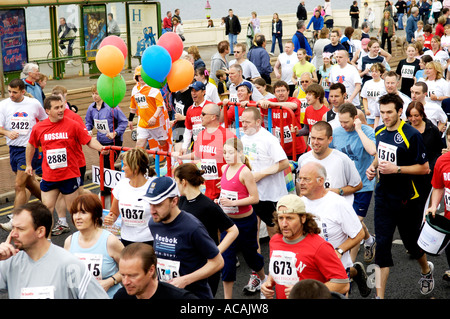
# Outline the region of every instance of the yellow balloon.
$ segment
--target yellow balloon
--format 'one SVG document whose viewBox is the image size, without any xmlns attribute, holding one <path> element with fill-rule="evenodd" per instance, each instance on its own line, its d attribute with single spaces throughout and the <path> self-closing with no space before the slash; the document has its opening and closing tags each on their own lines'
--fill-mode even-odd
<svg viewBox="0 0 450 319">
<path fill-rule="evenodd" d="M 192 83 L 194 76 L 194 69 L 192 64 L 187 60 L 183 59 L 179 59 L 172 63 L 173 64 L 170 71 L 167 77 L 167 81 L 169 88 L 171 92 L 175 92 L 183 89 L 187 87 Z"/>
<path fill-rule="evenodd" d="M 125 59 L 123 54 L 120 49 L 115 46 L 111 45 L 106 45 L 102 47 L 97 51 L 96 59 L 96 63 L 97 67 L 103 74 L 112 78 L 118 75 L 122 70 L 124 66 Z"/>
</svg>

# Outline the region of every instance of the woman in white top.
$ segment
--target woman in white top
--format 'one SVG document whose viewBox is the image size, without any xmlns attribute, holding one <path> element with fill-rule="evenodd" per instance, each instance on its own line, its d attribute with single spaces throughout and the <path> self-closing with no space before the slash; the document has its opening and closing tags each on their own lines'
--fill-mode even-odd
<svg viewBox="0 0 450 319">
<path fill-rule="evenodd" d="M 441 63 L 437 61 L 433 61 L 426 64 L 424 73 L 424 77 L 418 80 L 426 83 L 428 87 L 428 93 L 425 102 L 435 103 L 440 106 L 442 105 L 442 101 L 448 97 L 448 88 L 449 84 L 443 77 L 443 69 Z"/>
<path fill-rule="evenodd" d="M 367 81 L 362 88 L 361 93 L 362 100 L 367 121 L 367 124 L 372 127 L 377 127 L 379 124 L 380 115 L 379 117 L 379 107 L 378 100 L 380 96 L 386 94 L 385 86 L 384 81 L 381 76 L 386 70 L 384 66 L 380 63 L 375 63 L 370 67 L 370 71 L 372 75 L 372 79 Z"/>
<path fill-rule="evenodd" d="M 449 49 L 450 51 L 450 24 L 446 24 L 444 27 L 444 34 L 441 38 L 441 48 L 448 51 Z"/>
<path fill-rule="evenodd" d="M 123 250 L 124 246 L 118 238 L 110 232 L 102 228 L 103 220 L 102 222 L 103 211 L 102 204 L 97 195 L 91 193 L 81 195 L 76 198 L 72 204 L 70 211 L 73 223 L 78 231 L 67 237 L 64 244 L 64 248 L 74 254 L 86 263 L 90 271 L 107 293 L 111 299 L 120 287 L 121 288 L 122 277 L 119 271 L 118 266 L 121 251 Z"/>
<path fill-rule="evenodd" d="M 122 154 L 124 177 L 118 182 L 112 192 L 114 197 L 111 206 L 110 213 L 105 217 L 104 221 L 105 225 L 112 225 L 117 219 L 120 213 L 122 219 L 121 232 L 121 241 L 126 246 L 134 242 L 142 242 L 153 245 L 153 237 L 148 226 L 148 222 L 151 217 L 150 210 L 150 205 L 142 199 L 156 175 L 155 169 L 149 167 L 150 162 L 149 156 L 143 148 L 133 148 Z"/>
<path fill-rule="evenodd" d="M 433 36 L 430 43 L 431 43 L 431 50 L 424 51 L 424 55 L 428 55 L 432 56 L 434 61 L 440 62 L 444 71 L 449 66 L 450 58 L 450 57 L 447 51 L 442 48 L 441 47 L 441 40 L 439 36 Z"/>
<path fill-rule="evenodd" d="M 184 42 L 184 28 L 183 26 L 178 19 L 179 18 L 174 17 L 172 20 L 173 30 L 173 32 L 177 33 Z"/>
</svg>

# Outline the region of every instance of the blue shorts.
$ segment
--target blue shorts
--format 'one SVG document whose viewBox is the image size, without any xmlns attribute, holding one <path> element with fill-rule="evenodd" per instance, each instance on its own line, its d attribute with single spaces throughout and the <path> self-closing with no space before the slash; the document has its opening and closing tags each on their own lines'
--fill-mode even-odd
<svg viewBox="0 0 450 319">
<path fill-rule="evenodd" d="M 25 171 L 26 167 L 26 147 L 9 146 L 10 165 L 12 169 L 13 172 L 21 171 Z M 37 148 L 32 159 L 32 165 L 33 169 L 39 168 L 39 164 L 42 158 L 40 159 L 39 160 L 40 154 Z"/>
<path fill-rule="evenodd" d="M 354 193 L 354 198 L 353 207 L 357 215 L 361 217 L 366 217 L 371 200 L 373 192 L 374 191 L 368 191 L 364 192 Z"/>
<path fill-rule="evenodd" d="M 49 182 L 42 179 L 40 183 L 40 187 L 41 191 L 46 192 L 56 189 L 57 189 L 64 195 L 72 194 L 74 192 L 80 187 L 80 177 L 76 177 L 78 178 L 73 178 L 61 181 L 53 182 Z"/>
<path fill-rule="evenodd" d="M 374 124 L 375 120 L 374 118 L 366 118 L 367 124 Z"/>
</svg>

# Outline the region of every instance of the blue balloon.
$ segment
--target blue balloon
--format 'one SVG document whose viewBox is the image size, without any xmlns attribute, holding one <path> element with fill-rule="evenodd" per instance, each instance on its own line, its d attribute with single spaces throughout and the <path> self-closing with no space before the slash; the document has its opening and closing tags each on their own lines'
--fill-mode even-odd
<svg viewBox="0 0 450 319">
<path fill-rule="evenodd" d="M 142 67 L 147 75 L 151 78 L 161 83 L 165 80 L 171 69 L 172 64 L 172 60 L 170 55 L 168 51 L 164 47 L 157 45 L 152 45 L 146 49 L 143 53 L 141 60 Z"/>
</svg>

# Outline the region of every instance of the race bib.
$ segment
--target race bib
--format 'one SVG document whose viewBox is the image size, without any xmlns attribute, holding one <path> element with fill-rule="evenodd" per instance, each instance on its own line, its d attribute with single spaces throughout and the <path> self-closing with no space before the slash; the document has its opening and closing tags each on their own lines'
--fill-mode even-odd
<svg viewBox="0 0 450 319">
<path fill-rule="evenodd" d="M 203 176 L 205 180 L 211 180 L 218 179 L 219 177 L 218 172 L 218 168 L 216 159 L 202 159 L 201 162 L 201 169 L 205 171 L 205 173 Z"/>
<path fill-rule="evenodd" d="M 300 280 L 299 279 L 296 269 L 296 261 L 297 261 L 295 253 L 287 251 L 274 250 L 272 254 L 270 260 L 269 268 L 269 272 L 277 284 L 285 286 L 293 285 Z"/>
<path fill-rule="evenodd" d="M 238 192 L 221 189 L 220 198 L 226 198 L 230 200 L 238 200 Z M 225 207 L 221 205 L 220 206 L 225 213 L 228 214 L 235 214 L 239 212 L 239 208 L 237 206 L 229 207 Z"/>
<path fill-rule="evenodd" d="M 146 226 L 148 221 L 144 219 L 145 211 L 144 206 L 139 204 L 139 202 L 133 203 L 129 203 L 119 202 L 119 209 L 122 219 L 122 224 L 128 226 L 133 227 Z"/>
<path fill-rule="evenodd" d="M 289 128 L 289 126 L 284 126 L 283 133 L 284 139 L 284 143 L 290 143 L 293 141 L 292 134 Z M 275 127 L 275 131 L 276 137 L 277 137 L 279 141 L 281 141 L 280 132 L 280 127 Z"/>
<path fill-rule="evenodd" d="M 170 260 L 161 258 L 157 258 L 157 267 L 158 277 L 161 281 L 166 282 L 171 280 L 174 278 L 180 277 L 180 271 L 179 273 L 180 266 L 180 262 L 178 261 Z"/>
<path fill-rule="evenodd" d="M 176 113 L 178 113 L 184 115 L 184 106 L 181 102 L 177 101 L 175 103 L 175 109 Z"/>
<path fill-rule="evenodd" d="M 55 287 L 53 286 L 45 286 L 43 287 L 26 287 L 21 289 L 21 294 L 20 299 L 54 299 L 54 295 Z"/>
<path fill-rule="evenodd" d="M 108 122 L 106 119 L 101 120 L 97 119 L 94 119 L 94 126 L 98 132 L 103 133 L 101 134 L 106 134 L 110 133 Z"/>
<path fill-rule="evenodd" d="M 403 65 L 402 69 L 401 70 L 401 77 L 404 78 L 413 79 L 414 75 L 414 73 L 415 67 L 410 65 Z"/>
<path fill-rule="evenodd" d="M 148 108 L 148 104 L 146 98 L 147 97 L 140 93 L 137 93 L 134 97 L 135 100 L 139 108 Z"/>
<path fill-rule="evenodd" d="M 79 253 L 74 254 L 82 261 L 85 263 L 89 271 L 94 277 L 95 279 L 100 280 L 103 278 L 102 275 L 102 267 L 103 257 L 101 254 Z"/>
<path fill-rule="evenodd" d="M 48 165 L 51 169 L 55 169 L 67 167 L 67 155 L 66 148 L 59 148 L 61 149 L 57 149 L 47 150 L 46 155 Z"/>
<path fill-rule="evenodd" d="M 380 142 L 378 146 L 378 157 L 380 161 L 385 161 L 393 163 L 395 165 L 397 165 L 397 147 L 383 142 Z"/>
<path fill-rule="evenodd" d="M 19 117 L 12 117 L 11 120 L 10 124 L 11 126 L 11 130 L 19 133 L 19 135 L 27 135 L 31 129 L 30 121 L 29 118 Z"/>
<path fill-rule="evenodd" d="M 229 95 L 229 101 L 234 103 L 239 102 L 238 98 L 236 93 L 233 93 Z"/>
</svg>

